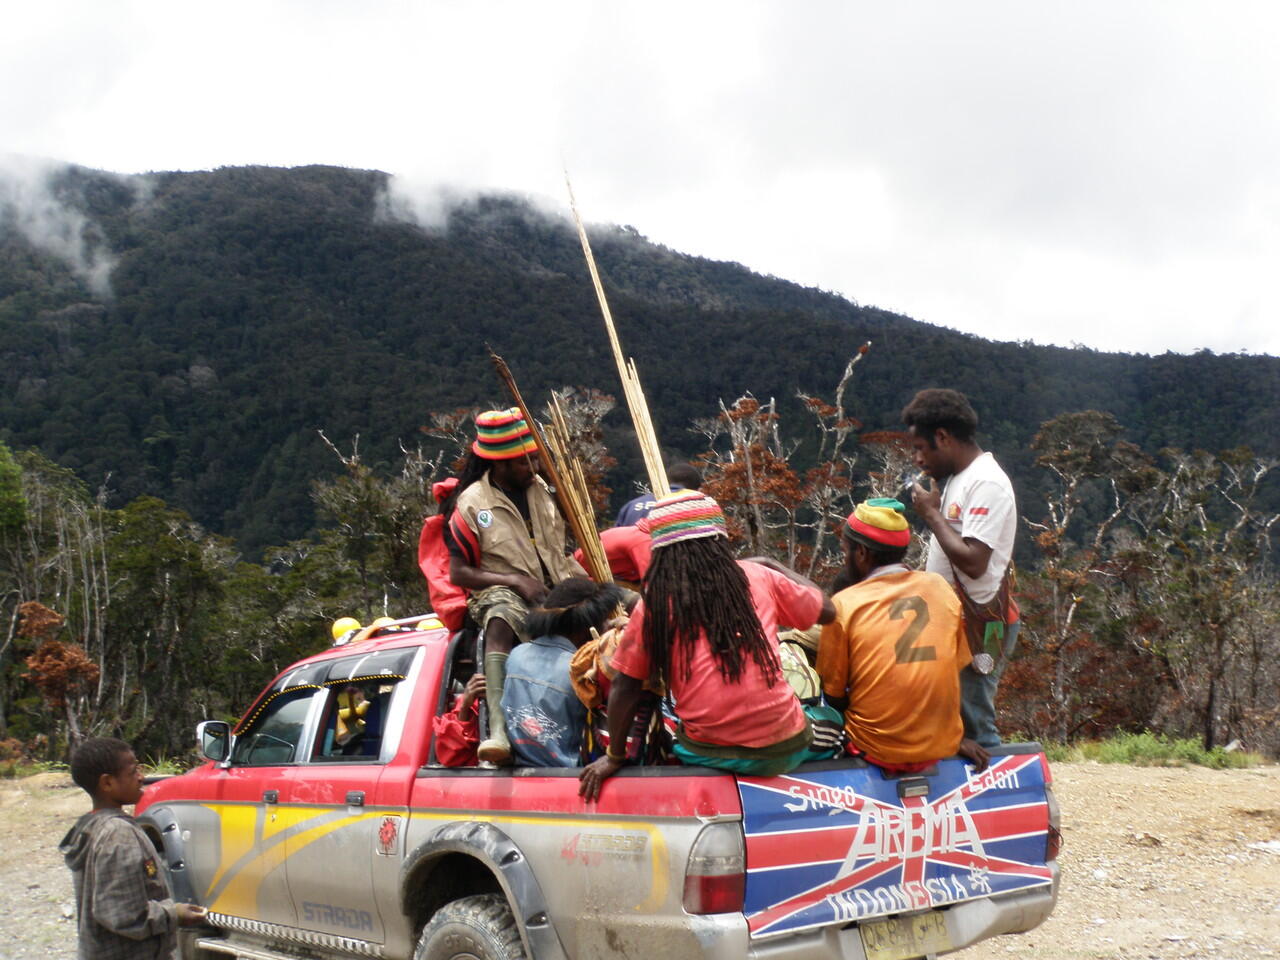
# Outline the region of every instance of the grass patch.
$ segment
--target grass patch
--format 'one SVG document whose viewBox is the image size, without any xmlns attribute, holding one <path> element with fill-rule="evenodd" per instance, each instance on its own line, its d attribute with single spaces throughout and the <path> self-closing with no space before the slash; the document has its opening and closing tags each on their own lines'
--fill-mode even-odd
<svg viewBox="0 0 1280 960">
<path fill-rule="evenodd" d="M 20 759 L 0 761 L 0 779 L 19 779 L 38 774 L 55 771 L 65 771 L 69 770 L 68 766 L 63 762 Z"/>
<path fill-rule="evenodd" d="M 19 779 L 43 773 L 59 771 L 68 772 L 70 767 L 64 762 L 17 758 L 0 760 L 0 779 Z M 144 774 L 148 776 L 159 775 L 177 775 L 185 772 L 192 766 L 178 758 L 161 756 L 157 758 L 148 758 L 142 765 Z"/>
<path fill-rule="evenodd" d="M 1118 763 L 1139 766 L 1177 766 L 1198 765 L 1216 769 L 1236 769 L 1262 765 L 1266 760 L 1259 755 L 1243 751 L 1227 752 L 1220 747 L 1206 751 L 1198 740 L 1189 738 L 1177 739 L 1147 732 L 1117 734 L 1105 740 L 1062 744 L 1045 744 L 1045 751 L 1050 762 L 1081 762 Z"/>
<path fill-rule="evenodd" d="M 190 764 L 184 763 L 178 758 L 161 756 L 147 759 L 142 765 L 147 776 L 155 776 L 178 775 L 184 773 L 190 768 Z"/>
</svg>

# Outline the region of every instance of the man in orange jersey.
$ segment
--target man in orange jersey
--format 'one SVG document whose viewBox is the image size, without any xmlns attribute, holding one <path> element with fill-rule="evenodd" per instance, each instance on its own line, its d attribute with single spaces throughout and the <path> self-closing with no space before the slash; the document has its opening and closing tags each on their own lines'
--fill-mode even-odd
<svg viewBox="0 0 1280 960">
<path fill-rule="evenodd" d="M 984 770 L 990 756 L 977 742 L 965 739 L 960 710 L 959 671 L 971 660 L 958 599 L 950 584 L 936 573 L 910 571 L 902 562 L 910 541 L 910 531 L 900 502 L 879 497 L 859 504 L 841 532 L 847 573 L 855 583 L 833 596 L 836 618 L 824 628 L 819 646 L 817 667 L 828 703 L 843 712 L 851 752 L 893 772 L 916 772 L 958 752 Z"/>
</svg>

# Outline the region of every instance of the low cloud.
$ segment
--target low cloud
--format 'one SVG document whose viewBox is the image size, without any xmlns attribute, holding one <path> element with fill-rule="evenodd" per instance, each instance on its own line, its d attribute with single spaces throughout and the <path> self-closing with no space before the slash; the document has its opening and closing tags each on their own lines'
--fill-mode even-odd
<svg viewBox="0 0 1280 960">
<path fill-rule="evenodd" d="M 450 216 L 456 211 L 477 206 L 483 198 L 511 200 L 528 218 L 539 218 L 571 226 L 567 206 L 541 194 L 434 181 L 418 177 L 391 175 L 375 199 L 374 215 L 377 222 L 406 222 L 432 233 L 444 231 L 448 227 Z"/>
<path fill-rule="evenodd" d="M 389 176 L 384 186 L 375 199 L 375 219 L 379 222 L 403 222 L 413 224 L 428 232 L 439 232 L 446 229 L 450 212 L 473 197 L 470 193 L 453 187 L 416 181 L 400 176 Z"/>
<path fill-rule="evenodd" d="M 118 260 L 107 244 L 100 226 L 83 212 L 67 204 L 57 193 L 58 178 L 71 168 L 57 162 L 13 155 L 0 157 L 0 229 L 14 229 L 33 246 L 63 261 L 96 296 L 106 299 L 111 296 L 110 276 Z"/>
</svg>

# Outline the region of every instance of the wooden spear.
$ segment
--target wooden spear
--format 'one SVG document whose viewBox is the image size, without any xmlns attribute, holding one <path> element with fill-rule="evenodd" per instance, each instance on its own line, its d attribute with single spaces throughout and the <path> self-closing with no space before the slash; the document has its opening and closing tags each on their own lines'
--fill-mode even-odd
<svg viewBox="0 0 1280 960">
<path fill-rule="evenodd" d="M 584 225 L 577 208 L 572 186 L 566 170 L 566 182 L 572 211 L 587 264 L 602 312 L 628 407 L 649 478 L 651 491 L 658 497 L 671 493 L 658 442 L 653 428 L 648 406 L 632 359 L 624 360 L 623 354 Z"/>
<path fill-rule="evenodd" d="M 558 462 L 559 474 L 564 485 L 563 489 L 585 534 L 585 539 L 580 540 L 587 568 L 592 570 L 595 582 L 611 582 L 613 577 L 597 526 L 590 492 L 581 461 L 570 452 L 570 432 L 560 398 L 553 392 L 550 407 L 550 421 L 546 434 L 549 446 Z"/>
</svg>

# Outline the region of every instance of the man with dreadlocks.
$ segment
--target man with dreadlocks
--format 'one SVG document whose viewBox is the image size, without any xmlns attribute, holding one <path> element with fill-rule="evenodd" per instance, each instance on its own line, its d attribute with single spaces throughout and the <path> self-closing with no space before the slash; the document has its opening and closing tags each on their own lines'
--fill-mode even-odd
<svg viewBox="0 0 1280 960">
<path fill-rule="evenodd" d="M 735 560 L 728 545 L 725 517 L 715 500 L 697 491 L 680 491 L 660 500 L 648 516 L 653 551 L 641 601 L 634 611 L 611 662 L 618 673 L 612 684 L 608 704 L 609 751 L 581 773 L 580 793 L 589 800 L 598 796 L 602 782 L 623 766 L 625 742 L 645 685 L 670 692 L 679 721 L 675 751 L 681 761 L 755 775 L 780 775 L 809 758 L 814 734 L 808 717 L 782 674 L 777 639 L 779 625 L 802 628 L 831 621 L 835 609 L 815 585 L 780 565 Z"/>
<path fill-rule="evenodd" d="M 816 663 L 828 703 L 844 713 L 848 751 L 894 773 L 916 773 L 958 752 L 984 770 L 989 758 L 983 746 L 964 738 L 960 704 L 960 670 L 971 661 L 959 601 L 949 584 L 937 573 L 909 570 L 902 562 L 912 537 L 900 501 L 879 497 L 859 504 L 842 530 L 846 575 L 853 583 L 834 595 L 835 618 L 822 631 Z"/>
<path fill-rule="evenodd" d="M 532 639 L 513 650 L 507 662 L 506 682 L 501 704 L 517 764 L 542 767 L 579 767 L 580 750 L 588 712 L 575 692 L 570 679 L 570 663 L 576 650 L 591 639 L 591 629 L 602 632 L 623 599 L 622 591 L 612 584 L 598 584 L 586 578 L 570 578 L 557 585 L 530 613 L 525 626 Z"/>
<path fill-rule="evenodd" d="M 510 762 L 511 752 L 501 707 L 508 657 L 517 641 L 529 640 L 526 627 L 529 605 L 544 599 L 549 588 L 569 577 L 585 576 L 585 570 L 567 554 L 564 523 L 549 487 L 540 476 L 536 444 L 518 408 L 481 413 L 476 419 L 477 437 L 459 475 L 457 485 L 441 507 L 444 537 L 450 556 L 450 582 L 468 591 L 467 612 L 485 633 L 484 670 L 490 735 L 476 750 L 480 761 L 502 764 Z"/>
</svg>

